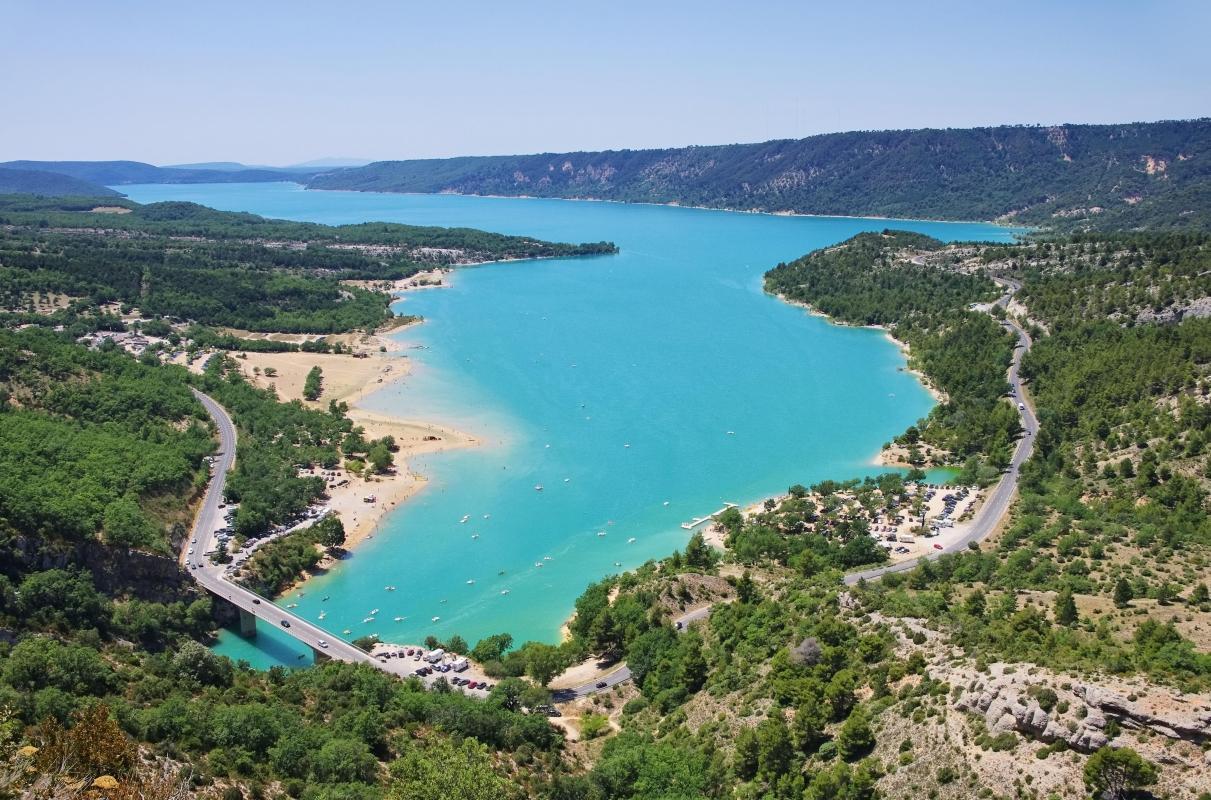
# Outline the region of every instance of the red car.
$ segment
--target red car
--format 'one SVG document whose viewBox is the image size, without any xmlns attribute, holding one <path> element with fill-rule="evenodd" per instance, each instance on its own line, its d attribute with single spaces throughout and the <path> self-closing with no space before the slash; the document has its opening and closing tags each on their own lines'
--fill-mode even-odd
<svg viewBox="0 0 1211 800">
<path fill-rule="evenodd" d="M 933 546 L 934 549 L 941 550 L 943 549 L 942 545 L 939 543 L 934 543 Z"/>
</svg>

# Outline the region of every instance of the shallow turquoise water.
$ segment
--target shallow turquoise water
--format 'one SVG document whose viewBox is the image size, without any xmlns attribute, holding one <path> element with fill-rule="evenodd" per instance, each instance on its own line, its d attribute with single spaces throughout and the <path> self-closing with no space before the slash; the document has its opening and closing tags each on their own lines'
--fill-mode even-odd
<svg viewBox="0 0 1211 800">
<path fill-rule="evenodd" d="M 458 271 L 451 288 L 410 294 L 396 309 L 426 317 L 426 323 L 400 338 L 427 348 L 406 351 L 415 369 L 408 379 L 372 396 L 366 405 L 413 419 L 439 421 L 480 436 L 484 447 L 413 460 L 412 467 L 430 478 L 430 486 L 383 521 L 377 534 L 338 569 L 305 585 L 297 612 L 314 619 L 323 608 L 328 630 L 408 642 L 458 633 L 470 641 L 504 630 L 517 640 L 553 640 L 586 583 L 683 547 L 688 535 L 679 524 L 731 501 L 744 504 L 799 483 L 864 475 L 881 444 L 929 411 L 932 399 L 906 371 L 898 350 L 877 331 L 834 326 L 762 293 L 761 275 L 775 264 L 864 231 L 895 225 L 946 239 L 1011 239 L 1013 231 L 986 225 L 841 218 L 786 217 L 611 203 L 305 191 L 291 184 L 121 186 L 134 200 L 188 199 L 218 208 L 330 223 L 382 220 L 478 228 L 563 241 L 614 240 L 622 250 L 617 256 L 490 265 Z M 228 634 L 218 650 L 257 664 L 296 663 L 303 651 L 276 631 L 263 631 L 254 644 Z M 375 622 L 362 622 L 376 608 Z"/>
</svg>

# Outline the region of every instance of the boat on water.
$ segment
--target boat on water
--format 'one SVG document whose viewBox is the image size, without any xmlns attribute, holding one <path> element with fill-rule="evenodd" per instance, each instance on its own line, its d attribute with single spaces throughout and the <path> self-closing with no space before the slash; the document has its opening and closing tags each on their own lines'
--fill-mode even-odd
<svg viewBox="0 0 1211 800">
<path fill-rule="evenodd" d="M 436 622 L 440 620 L 440 616 L 434 616 L 431 618 L 431 622 Z"/>
<path fill-rule="evenodd" d="M 473 540 L 479 538 L 479 534 L 477 533 L 473 533 L 471 537 Z"/>
<path fill-rule="evenodd" d="M 342 633 L 345 635 L 347 635 L 351 633 L 351 630 L 349 629 L 344 629 Z"/>
<path fill-rule="evenodd" d="M 325 602 L 329 600 L 330 598 L 330 596 L 324 596 L 321 601 L 321 602 Z"/>
<path fill-rule="evenodd" d="M 399 622 L 403 621 L 407 618 L 403 616 L 397 616 L 393 618 L 395 622 Z"/>
<path fill-rule="evenodd" d="M 291 604 L 287 604 L 286 608 L 290 609 L 295 608 L 299 605 L 296 603 L 289 603 Z"/>
<path fill-rule="evenodd" d="M 509 589 L 505 589 L 500 592 L 501 595 L 508 595 L 510 591 Z"/>
<path fill-rule="evenodd" d="M 541 568 L 544 566 L 543 562 L 539 561 L 534 563 L 536 568 Z"/>
<path fill-rule="evenodd" d="M 389 585 L 384 587 L 386 591 L 391 592 L 396 590 L 396 587 L 393 585 Z"/>
<path fill-rule="evenodd" d="M 607 531 L 598 531 L 596 535 L 599 537 L 603 537 L 607 535 Z"/>
<path fill-rule="evenodd" d="M 322 610 L 318 616 L 318 619 L 322 620 L 326 617 L 326 612 Z"/>
<path fill-rule="evenodd" d="M 467 585 L 474 585 L 475 581 L 472 579 L 468 579 L 466 582 Z"/>
<path fill-rule="evenodd" d="M 371 616 L 364 618 L 363 623 L 369 623 L 375 621 L 375 617 Z"/>
<path fill-rule="evenodd" d="M 377 609 L 373 609 L 370 613 L 371 616 L 375 616 L 379 613 L 380 609 L 376 608 Z"/>
<path fill-rule="evenodd" d="M 465 523 L 469 520 L 470 516 L 471 515 L 465 515 L 460 519 L 460 523 Z"/>
<path fill-rule="evenodd" d="M 663 505 L 667 507 L 668 506 L 670 505 L 670 502 L 666 500 L 666 501 L 663 502 Z"/>
<path fill-rule="evenodd" d="M 627 541 L 628 544 L 637 541 L 636 537 L 630 537 Z"/>
</svg>

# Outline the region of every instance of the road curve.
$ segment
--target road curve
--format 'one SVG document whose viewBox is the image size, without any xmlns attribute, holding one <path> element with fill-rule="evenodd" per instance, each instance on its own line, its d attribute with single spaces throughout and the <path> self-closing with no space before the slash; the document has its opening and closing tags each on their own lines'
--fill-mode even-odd
<svg viewBox="0 0 1211 800">
<path fill-rule="evenodd" d="M 199 584 L 217 597 L 280 629 L 298 641 L 337 660 L 353 663 L 367 663 L 380 668 L 380 663 L 368 654 L 308 621 L 276 605 L 272 601 L 228 580 L 223 566 L 214 564 L 202 554 L 211 549 L 218 520 L 227 473 L 234 464 L 237 441 L 236 428 L 226 410 L 212 398 L 193 388 L 195 395 L 217 426 L 220 440 L 220 448 L 201 508 L 196 516 L 191 536 L 198 544 L 183 544 L 181 557 L 190 573 Z M 192 545 L 194 555 L 187 554 Z"/>
<path fill-rule="evenodd" d="M 863 580 L 873 580 L 887 574 L 912 570 L 923 561 L 935 559 L 944 554 L 962 552 L 971 544 L 980 542 L 997 529 L 1008 512 L 1017 489 L 1021 466 L 1031 457 L 1039 428 L 1039 423 L 1021 382 L 1020 367 L 1022 358 L 1032 345 L 1030 335 L 1012 319 L 1006 319 L 1001 324 L 1017 333 L 1017 339 L 1007 377 L 1017 401 L 1024 405 L 1024 410 L 1020 412 L 1023 435 L 1017 443 L 1008 468 L 977 513 L 964 535 L 943 549 L 910 560 L 848 574 L 844 578 L 844 585 L 854 585 Z M 1004 307 L 1020 286 L 1016 281 L 997 279 L 1008 291 L 993 304 Z"/>
</svg>

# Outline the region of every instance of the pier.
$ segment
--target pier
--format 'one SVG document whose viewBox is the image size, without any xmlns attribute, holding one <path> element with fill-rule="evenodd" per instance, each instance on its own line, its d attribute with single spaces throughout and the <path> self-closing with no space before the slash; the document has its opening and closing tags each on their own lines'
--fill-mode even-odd
<svg viewBox="0 0 1211 800">
<path fill-rule="evenodd" d="M 738 503 L 726 502 L 722 508 L 708 515 L 701 517 L 696 517 L 687 522 L 681 523 L 681 528 L 687 530 L 691 530 L 713 519 L 728 509 L 738 507 Z"/>
</svg>

